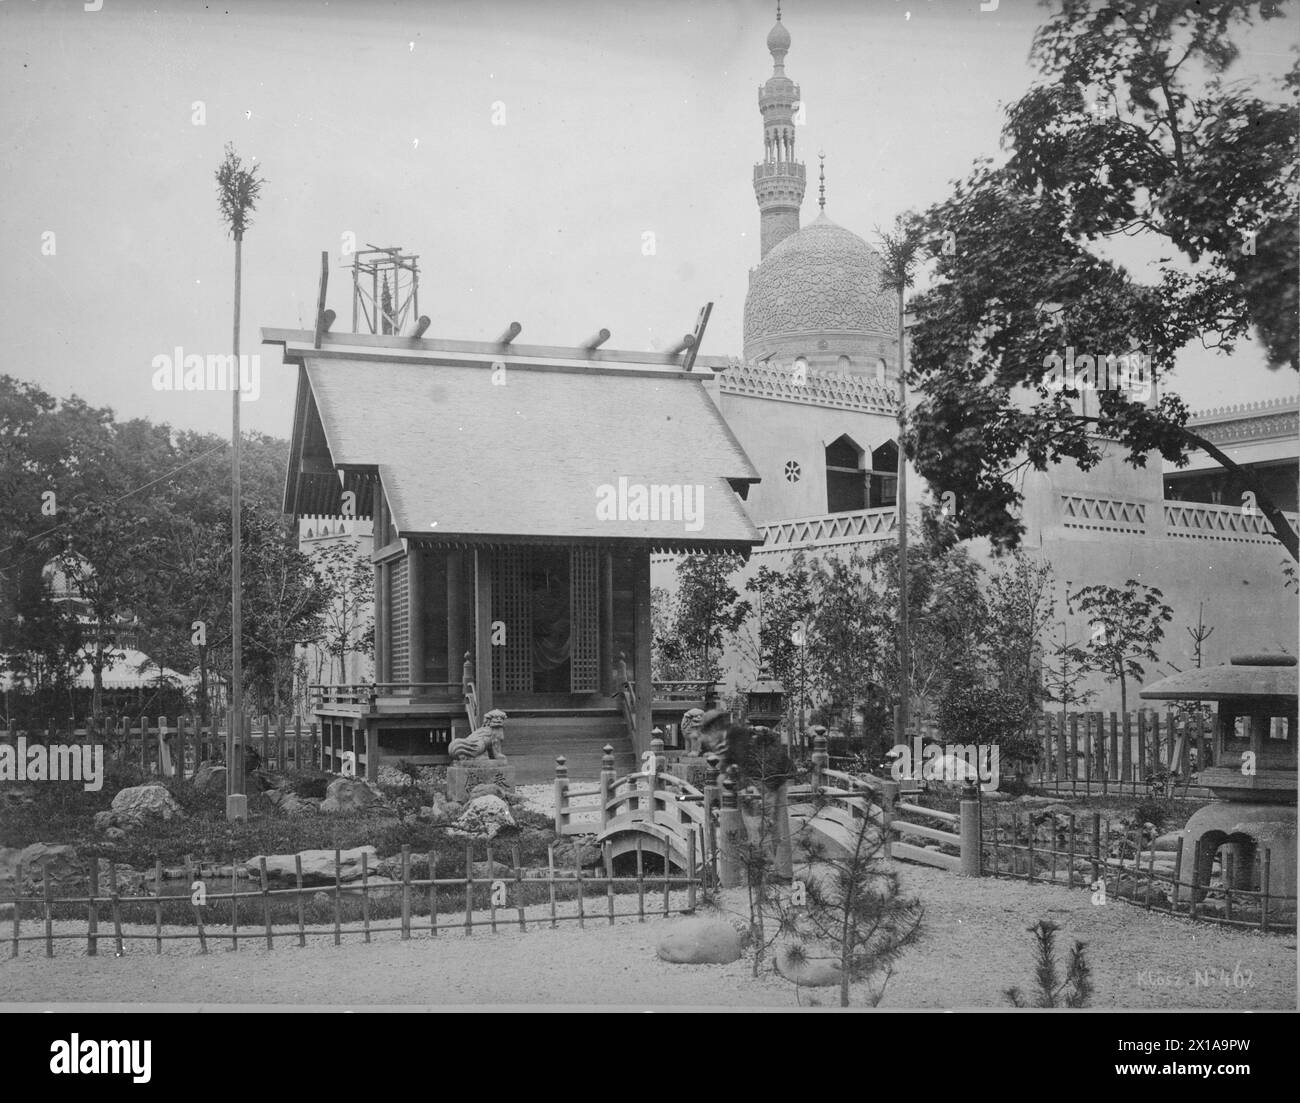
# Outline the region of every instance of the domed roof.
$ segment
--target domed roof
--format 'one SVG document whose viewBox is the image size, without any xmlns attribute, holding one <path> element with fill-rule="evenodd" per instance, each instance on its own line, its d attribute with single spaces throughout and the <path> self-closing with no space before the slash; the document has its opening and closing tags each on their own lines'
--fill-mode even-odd
<svg viewBox="0 0 1300 1103">
<path fill-rule="evenodd" d="M 94 569 L 87 559 L 76 552 L 66 551 L 46 562 L 42 569 L 42 579 L 48 586 L 53 600 L 66 600 L 77 601 L 84 600 L 78 582 L 94 577 Z"/>
<path fill-rule="evenodd" d="M 769 52 L 788 51 L 791 43 L 791 36 L 778 17 L 777 21 L 769 32 L 766 41 Z"/>
<path fill-rule="evenodd" d="M 744 311 L 744 339 L 746 344 L 772 336 L 820 331 L 849 331 L 892 336 L 896 323 L 896 295 L 882 288 L 883 260 L 880 254 L 855 234 L 829 220 L 823 213 L 813 223 L 779 242 L 752 273 Z"/>
</svg>

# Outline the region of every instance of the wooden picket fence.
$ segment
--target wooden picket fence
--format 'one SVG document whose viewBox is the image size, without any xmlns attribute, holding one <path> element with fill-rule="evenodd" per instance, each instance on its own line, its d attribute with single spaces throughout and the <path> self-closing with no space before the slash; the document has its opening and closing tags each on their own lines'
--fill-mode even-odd
<svg viewBox="0 0 1300 1103">
<path fill-rule="evenodd" d="M 1155 870 L 1156 851 L 1152 840 L 1145 849 L 1140 831 L 1124 827 L 1113 831 L 1110 820 L 1095 812 L 1078 819 L 1070 812 L 1065 825 L 1060 824 L 1058 815 L 1040 810 L 1001 810 L 996 802 L 985 802 L 981 810 L 981 874 L 1099 892 L 1103 883 L 1108 897 L 1146 908 L 1229 926 L 1295 931 L 1297 898 L 1271 891 L 1273 861 L 1270 848 L 1261 848 L 1258 865 L 1258 890 L 1233 887 L 1238 875 L 1232 856 L 1224 857 L 1219 886 L 1202 882 L 1201 855 L 1184 855 L 1183 838 L 1178 839 L 1171 870 Z M 1192 863 L 1187 880 L 1182 877 L 1185 860 Z"/>
<path fill-rule="evenodd" d="M 1192 775 L 1207 763 L 1213 736 L 1213 718 L 1194 716 L 1181 721 L 1173 711 L 1137 710 L 1124 714 L 1096 712 L 1044 713 L 1035 719 L 1032 734 L 1039 750 L 1025 780 L 1048 791 L 1108 795 L 1146 795 L 1151 777 L 1167 773 L 1170 795 L 1206 799 L 1210 794 L 1192 783 Z M 920 736 L 926 741 L 960 743 L 964 740 L 943 733 L 932 719 L 920 719 L 909 728 L 908 741 Z M 1008 776 L 1009 765 L 1004 757 L 1001 763 L 1001 775 Z"/>
<path fill-rule="evenodd" d="M 264 939 L 267 950 L 291 940 L 304 947 L 308 936 L 331 936 L 337 946 L 345 935 L 362 935 L 366 943 L 377 933 L 396 931 L 407 941 L 416 933 L 415 910 L 427 907 L 429 937 L 457 929 L 470 936 L 477 927 L 517 926 L 520 932 L 575 920 L 581 929 L 589 921 L 605 920 L 612 926 L 617 919 L 694 913 L 704 881 L 698 876 L 673 874 L 665 863 L 663 875 L 647 874 L 639 857 L 635 876 L 615 876 L 607 855 L 603 875 L 584 872 L 575 847 L 573 871 L 557 868 L 554 846 L 549 847 L 546 876 L 525 875 L 518 845 L 511 847 L 512 864 L 507 875 L 494 876 L 493 845 L 486 843 L 486 876 L 475 877 L 474 842 L 466 841 L 464 877 L 436 877 L 437 853 L 428 853 L 429 878 L 411 877 L 411 847 L 403 846 L 400 858 L 401 882 L 372 883 L 367 854 L 362 851 L 360 881 L 343 883 L 341 851 L 335 850 L 334 885 L 304 885 L 301 857 L 296 855 L 294 888 L 270 888 L 265 858 L 261 859 L 257 884 L 242 892 L 239 887 L 241 865 L 231 860 L 231 892 L 212 895 L 204 904 L 193 903 L 193 897 L 160 894 L 163 876 L 161 862 L 155 862 L 153 894 L 121 895 L 115 863 L 110 862 L 107 894 L 100 891 L 97 862 L 90 863 L 86 896 L 55 897 L 47 866 L 42 867 L 40 896 L 24 896 L 22 866 L 16 870 L 12 900 L 11 957 L 18 957 L 23 942 L 43 942 L 46 958 L 54 957 L 57 942 L 86 940 L 86 954 L 96 956 L 99 942 L 111 937 L 116 955 L 123 955 L 127 941 L 153 941 L 155 954 L 161 954 L 164 940 L 196 941 L 200 953 L 209 953 L 209 943 L 229 940 L 232 951 L 243 941 Z M 85 933 L 55 933 L 54 907 L 86 907 Z M 332 901 L 333 920 L 330 926 L 308 925 L 305 920 L 306 902 L 324 892 Z M 374 922 L 370 916 L 376 894 L 400 894 L 398 923 Z M 163 905 L 188 906 L 194 919 L 194 931 L 163 925 Z M 540 918 L 526 916 L 526 888 L 531 885 L 545 887 L 549 908 Z M 277 928 L 272 919 L 272 900 L 288 898 L 296 902 L 296 924 Z M 450 890 L 464 892 L 463 918 L 447 920 L 448 911 L 439 912 L 439 893 Z M 241 935 L 239 920 L 240 903 L 260 903 L 261 926 Z M 344 923 L 341 914 L 344 893 L 360 896 L 361 925 Z M 153 917 L 153 933 L 126 930 L 128 911 Z M 577 903 L 574 914 L 560 914 L 557 889 L 567 889 Z M 39 910 L 40 926 L 37 933 L 23 933 L 24 911 Z M 636 911 L 616 909 L 616 897 L 629 897 L 635 888 Z M 100 933 L 100 908 L 108 909 L 113 934 Z M 646 893 L 662 893 L 662 908 L 647 907 Z M 200 880 L 201 867 L 189 865 L 189 882 Z M 218 924 L 217 909 L 228 912 L 229 924 Z"/>
<path fill-rule="evenodd" d="M 25 737 L 29 744 L 84 743 L 104 744 L 106 761 L 137 764 L 143 773 L 182 779 L 192 777 L 200 763 L 217 758 L 228 761 L 229 733 L 226 725 L 202 724 L 196 715 L 154 718 L 85 720 L 79 728 L 75 719 L 48 720 L 44 726 L 23 728 L 11 722 L 7 728 L 0 728 L 0 740 L 16 747 L 18 738 Z M 249 746 L 260 755 L 263 765 L 276 770 L 320 768 L 320 752 L 315 722 L 305 725 L 298 715 L 288 721 L 263 715 L 258 723 L 246 717 L 244 728 Z"/>
</svg>

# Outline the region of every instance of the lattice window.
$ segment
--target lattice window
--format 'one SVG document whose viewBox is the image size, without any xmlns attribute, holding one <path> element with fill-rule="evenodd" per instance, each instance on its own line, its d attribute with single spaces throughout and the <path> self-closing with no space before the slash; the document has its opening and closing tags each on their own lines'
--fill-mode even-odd
<svg viewBox="0 0 1300 1103">
<path fill-rule="evenodd" d="M 570 618 L 572 642 L 570 676 L 572 693 L 598 692 L 599 687 L 599 562 L 597 549 L 590 547 L 573 547 L 570 552 Z"/>
<path fill-rule="evenodd" d="M 390 594 L 389 641 L 391 660 L 391 681 L 396 682 L 405 682 L 411 677 L 409 669 L 409 607 L 408 564 L 406 556 L 392 562 L 389 568 L 391 573 Z"/>
<path fill-rule="evenodd" d="M 530 595 L 527 574 L 531 559 L 528 547 L 509 547 L 496 551 L 492 558 L 492 620 L 504 625 L 505 643 L 491 647 L 493 688 L 505 692 L 531 692 L 533 688 L 532 639 L 533 632 Z"/>
</svg>

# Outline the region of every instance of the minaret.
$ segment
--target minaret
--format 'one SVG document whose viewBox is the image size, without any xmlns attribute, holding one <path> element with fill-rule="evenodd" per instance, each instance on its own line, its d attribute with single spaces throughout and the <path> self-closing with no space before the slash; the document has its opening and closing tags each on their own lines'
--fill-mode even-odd
<svg viewBox="0 0 1300 1103">
<path fill-rule="evenodd" d="M 761 216 L 761 255 L 765 257 L 776 244 L 799 229 L 799 211 L 805 188 L 805 165 L 795 159 L 795 133 L 794 114 L 800 99 L 800 88 L 784 74 L 784 60 L 792 39 L 782 23 L 778 2 L 777 21 L 769 33 L 766 42 L 774 64 L 773 74 L 759 89 L 759 106 L 764 126 L 764 160 L 754 167 L 754 189 Z"/>
</svg>

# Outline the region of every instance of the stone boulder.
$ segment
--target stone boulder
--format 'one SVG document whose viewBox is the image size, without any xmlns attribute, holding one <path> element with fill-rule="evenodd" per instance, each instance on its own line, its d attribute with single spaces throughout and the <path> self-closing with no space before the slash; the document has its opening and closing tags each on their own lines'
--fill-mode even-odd
<svg viewBox="0 0 1300 1103">
<path fill-rule="evenodd" d="M 657 956 L 666 962 L 688 964 L 728 964 L 738 960 L 742 955 L 741 938 L 732 925 L 724 921 L 701 918 L 689 918 L 670 923 L 660 937 L 656 947 Z"/>
<path fill-rule="evenodd" d="M 22 892 L 27 895 L 39 895 L 43 892 L 44 872 L 48 868 L 50 885 L 54 896 L 80 895 L 88 892 L 90 859 L 82 858 L 72 845 L 37 842 L 21 849 L 0 848 L 0 895 L 12 893 L 16 871 L 20 862 L 23 870 Z M 144 887 L 145 875 L 127 867 L 118 866 L 116 870 L 118 892 L 123 895 L 139 894 Z M 109 895 L 109 861 L 101 858 L 98 862 L 99 886 L 101 896 Z"/>
<path fill-rule="evenodd" d="M 183 811 L 165 787 L 159 784 L 148 784 L 122 789 L 114 796 L 111 807 L 117 818 L 116 826 L 124 826 L 124 822 L 141 823 L 151 819 L 166 820 L 184 817 Z"/>
<path fill-rule="evenodd" d="M 353 777 L 338 777 L 329 783 L 325 797 L 319 805 L 319 811 L 332 814 L 361 812 L 385 804 L 382 795 L 365 779 Z"/>
<path fill-rule="evenodd" d="M 803 960 L 794 960 L 793 945 L 786 943 L 778 947 L 774 959 L 774 966 L 779 975 L 792 982 L 804 987 L 821 987 L 840 986 L 843 974 L 838 959 L 830 949 L 807 943 L 803 947 Z"/>
<path fill-rule="evenodd" d="M 296 883 L 295 856 L 301 859 L 304 885 L 334 884 L 335 878 L 335 851 L 322 849 L 301 851 L 298 855 L 288 854 L 265 856 L 268 880 L 283 881 L 291 885 Z M 380 860 L 373 845 L 340 851 L 339 878 L 344 882 L 359 880 L 362 875 L 362 854 L 365 853 L 370 876 L 379 876 Z M 244 863 L 244 871 L 256 882 L 260 877 L 260 856 L 255 856 Z"/>
<path fill-rule="evenodd" d="M 212 762 L 204 762 L 198 766 L 191 782 L 196 791 L 207 793 L 212 792 L 225 793 L 227 781 L 227 766 Z"/>
<path fill-rule="evenodd" d="M 471 800 L 481 796 L 493 796 L 506 801 L 511 800 L 514 796 L 512 788 L 493 782 L 477 784 L 468 790 L 467 799 Z"/>
<path fill-rule="evenodd" d="M 512 828 L 516 826 L 507 803 L 499 797 L 491 796 L 482 796 L 467 802 L 452 829 L 453 833 L 461 836 L 494 838 L 503 827 Z"/>
</svg>

